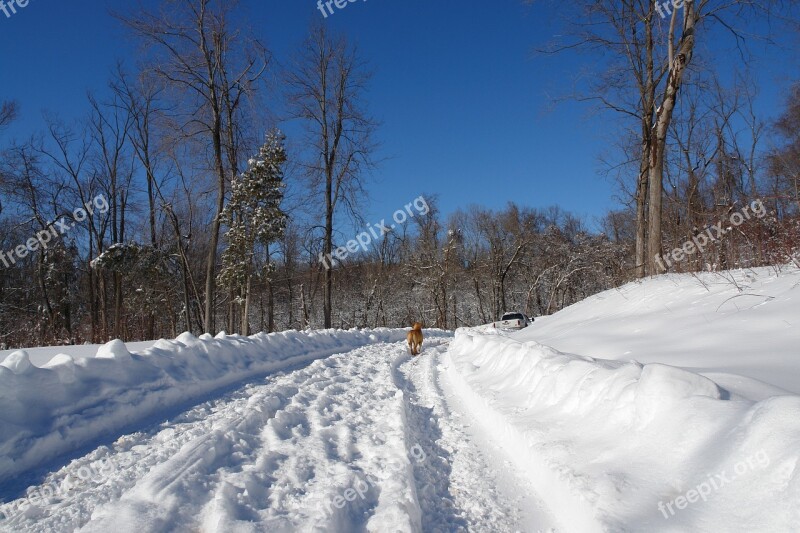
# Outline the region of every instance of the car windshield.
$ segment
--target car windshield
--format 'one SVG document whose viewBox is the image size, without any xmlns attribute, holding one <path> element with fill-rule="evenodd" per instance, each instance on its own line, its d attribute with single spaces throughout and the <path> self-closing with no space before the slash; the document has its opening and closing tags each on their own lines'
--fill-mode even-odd
<svg viewBox="0 0 800 533">
<path fill-rule="evenodd" d="M 504 315 L 503 314 L 502 320 L 524 320 L 524 316 L 522 314 L 518 313 L 508 313 Z"/>
</svg>

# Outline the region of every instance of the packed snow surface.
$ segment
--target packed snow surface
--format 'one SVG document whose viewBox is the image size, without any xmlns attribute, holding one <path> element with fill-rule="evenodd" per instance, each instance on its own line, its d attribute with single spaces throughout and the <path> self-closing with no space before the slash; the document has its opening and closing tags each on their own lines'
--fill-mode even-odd
<svg viewBox="0 0 800 533">
<path fill-rule="evenodd" d="M 600 294 L 511 335 L 484 327 L 447 332 L 428 330 L 422 356 L 410 358 L 402 330 L 295 332 L 255 336 L 181 337 L 133 354 L 122 342 L 108 343 L 86 360 L 61 355 L 39 369 L 23 351 L 8 355 L 0 369 L 0 529 L 11 531 L 215 531 L 362 531 L 687 532 L 797 532 L 800 519 L 800 399 L 797 382 L 800 275 L 796 270 L 757 270 L 698 276 L 663 276 Z"/>
<path fill-rule="evenodd" d="M 308 349 L 338 341 L 342 349 L 330 356 L 309 352 L 306 360 L 213 397 L 167 419 L 118 436 L 48 472 L 38 483 L 0 509 L 0 526 L 8 530 L 125 532 L 160 531 L 331 531 L 506 531 L 551 529 L 555 522 L 530 488 L 526 477 L 515 474 L 505 456 L 488 453 L 487 436 L 473 433 L 471 415 L 449 410 L 452 399 L 437 381 L 438 365 L 452 334 L 426 330 L 425 357 L 410 359 L 402 330 L 379 332 L 325 332 L 306 336 Z M 252 338 L 267 349 L 272 335 Z"/>
<path fill-rule="evenodd" d="M 205 334 L 199 338 L 186 333 L 173 340 L 160 340 L 140 354 L 131 354 L 123 343 L 117 340 L 100 347 L 94 358 L 74 359 L 67 355 L 57 356 L 42 368 L 33 366 L 26 351 L 16 351 L 0 364 L 0 478 L 13 476 L 126 427 L 151 419 L 194 399 L 198 400 L 215 391 L 243 380 L 296 364 L 350 350 L 358 346 L 380 340 L 399 340 L 405 336 L 402 331 L 385 329 L 372 331 L 352 331 L 290 332 L 249 337 L 219 335 L 215 338 Z"/>
</svg>

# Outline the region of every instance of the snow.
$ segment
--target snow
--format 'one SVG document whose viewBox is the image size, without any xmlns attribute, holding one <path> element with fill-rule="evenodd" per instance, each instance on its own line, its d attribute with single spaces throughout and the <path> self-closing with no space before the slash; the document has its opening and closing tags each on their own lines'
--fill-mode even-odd
<svg viewBox="0 0 800 533">
<path fill-rule="evenodd" d="M 99 348 L 96 357 L 99 359 L 103 359 L 130 360 L 132 357 L 125 344 L 125 343 L 118 339 L 116 339 L 104 345 Z M 177 341 L 188 345 L 189 341 L 184 336 L 182 341 L 180 336 Z"/>
<path fill-rule="evenodd" d="M 51 353 L 49 362 L 36 365 L 38 349 L 9 353 L 0 366 L 0 491 L 0 529 L 11 531 L 321 531 L 669 532 L 698 531 L 793 531 L 800 522 L 800 373 L 798 332 L 800 272 L 788 268 L 658 277 L 607 291 L 512 334 L 486 328 L 459 329 L 455 334 L 427 329 L 423 355 L 410 358 L 403 330 L 334 330 L 234 336 L 184 335 L 139 349 L 116 340 L 89 353 Z"/>
<path fill-rule="evenodd" d="M 43 367 L 55 358 L 60 356 L 67 356 L 75 359 L 96 357 L 99 349 L 104 346 L 101 344 L 86 344 L 84 345 L 27 348 L 24 350 L 29 356 L 31 362 L 34 366 Z M 155 341 L 146 341 L 142 342 L 136 342 L 126 343 L 127 349 L 134 353 L 139 353 L 153 346 Z M 5 350 L 0 352 L 0 362 L 4 361 L 12 354 L 20 350 Z M 63 357 L 58 360 L 65 360 Z"/>
<path fill-rule="evenodd" d="M 450 531 L 461 530 L 513 532 L 524 510 L 510 505 L 520 495 L 496 489 L 496 472 L 484 460 L 481 449 L 471 439 L 468 427 L 452 411 L 437 384 L 435 371 L 450 339 L 444 332 L 426 331 L 426 356 L 411 360 L 404 342 L 379 342 L 380 337 L 394 341 L 406 331 L 374 332 L 367 345 L 270 374 L 141 431 L 125 434 L 52 472 L 27 492 L 34 498 L 19 499 L 7 505 L 8 529 L 43 531 L 128 532 L 182 530 L 223 531 Z"/>
<path fill-rule="evenodd" d="M 32 367 L 29 354 L 25 350 L 20 350 L 12 353 L 0 364 L 15 374 L 20 375 L 24 374 L 29 371 Z"/>
<path fill-rule="evenodd" d="M 404 337 L 404 331 L 387 330 L 351 331 L 289 332 L 249 337 L 219 335 L 215 338 L 198 338 L 186 333 L 175 340 L 159 340 L 152 347 L 137 354 L 131 354 L 121 341 L 113 341 L 99 348 L 95 358 L 74 358 L 62 355 L 42 369 L 32 366 L 25 351 L 12 353 L 0 367 L 0 477 L 11 477 L 115 432 L 242 380 L 381 340 L 398 340 Z"/>
<path fill-rule="evenodd" d="M 538 318 L 531 327 L 510 336 L 519 341 L 534 340 L 565 352 L 623 361 L 635 360 L 644 363 L 660 362 L 709 375 L 716 381 L 747 396 L 769 397 L 782 390 L 800 394 L 800 270 L 788 267 L 780 272 L 767 268 L 719 273 L 668 275 L 631 284 L 593 296 L 550 317 Z"/>
<path fill-rule="evenodd" d="M 600 359 L 564 353 L 531 339 L 620 356 L 636 344 L 639 356 L 646 353 L 645 337 L 653 355 L 642 359 L 679 362 L 724 370 L 740 369 L 797 389 L 797 327 L 784 327 L 798 318 L 798 272 L 736 272 L 742 290 L 757 295 L 759 305 L 749 304 L 735 312 L 717 307 L 740 291 L 715 284 L 716 277 L 667 276 L 599 295 L 551 317 L 522 332 L 506 336 L 459 330 L 446 360 L 448 379 L 487 431 L 497 436 L 568 531 L 791 531 L 800 523 L 797 503 L 800 499 L 800 397 L 790 394 L 761 398 L 767 389 L 746 381 L 759 398 L 746 397 L 698 374 L 672 366 Z M 689 354 L 675 347 L 692 345 L 683 335 L 699 334 L 699 345 Z M 753 333 L 766 344 L 759 351 L 747 351 Z M 764 372 L 755 372 L 764 361 L 772 366 Z M 769 336 L 757 330 L 761 324 Z"/>
</svg>

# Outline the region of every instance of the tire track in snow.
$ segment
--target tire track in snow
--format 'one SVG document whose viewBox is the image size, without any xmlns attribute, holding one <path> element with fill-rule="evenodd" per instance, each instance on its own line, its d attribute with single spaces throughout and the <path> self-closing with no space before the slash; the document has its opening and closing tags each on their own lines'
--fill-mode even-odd
<svg viewBox="0 0 800 533">
<path fill-rule="evenodd" d="M 180 518 L 170 517 L 170 513 L 180 514 L 181 509 L 176 509 L 175 491 L 182 490 L 184 497 L 193 495 L 192 482 L 208 475 L 236 450 L 230 434 L 234 432 L 243 439 L 247 439 L 246 430 L 266 423 L 297 390 L 280 386 L 281 372 L 266 381 L 276 380 L 272 397 L 260 390 L 259 386 L 247 385 L 218 399 L 207 401 L 174 418 L 147 431 L 122 436 L 110 446 L 102 446 L 47 477 L 43 486 L 75 486 L 75 491 L 56 492 L 55 497 L 21 513 L 15 514 L 2 529 L 12 531 L 73 531 L 95 519 L 103 524 L 102 507 L 110 503 L 120 516 L 113 517 L 111 530 L 125 530 L 124 524 L 134 520 L 134 515 L 145 517 L 151 531 L 167 530 L 170 524 L 180 523 Z M 112 466 L 110 474 L 92 483 L 79 480 L 80 470 L 99 461 Z M 250 409 L 255 404 L 260 408 Z"/>
<path fill-rule="evenodd" d="M 486 458 L 492 469 L 497 475 L 497 485 L 505 495 L 504 500 L 515 505 L 520 511 L 520 530 L 533 532 L 596 531 L 593 524 L 580 523 L 581 511 L 573 506 L 575 502 L 558 490 L 560 485 L 557 479 L 539 466 L 537 457 L 531 455 L 531 450 L 514 434 L 500 420 L 503 416 L 489 408 L 484 399 L 470 391 L 455 366 L 451 354 L 447 351 L 441 359 L 442 364 L 437 367 L 441 389 L 448 405 L 460 414 L 473 437 L 481 448 L 487 451 Z M 577 516 L 580 525 L 576 525 L 570 520 Z M 564 529 L 564 523 L 572 523 L 571 529 Z"/>
<path fill-rule="evenodd" d="M 442 433 L 432 407 L 420 404 L 415 383 L 409 379 L 409 374 L 415 365 L 424 360 L 422 355 L 413 360 L 409 355 L 405 354 L 396 359 L 392 365 L 395 385 L 403 393 L 404 403 L 404 415 L 407 428 L 406 445 L 410 448 L 414 446 L 420 446 L 425 454 L 425 461 L 415 466 L 414 473 L 417 500 L 421 509 L 422 530 L 428 532 L 465 531 L 469 524 L 455 504 L 450 488 L 451 466 L 450 452 L 441 446 Z"/>
<path fill-rule="evenodd" d="M 405 403 L 394 382 L 393 362 L 406 351 L 403 343 L 373 345 L 316 361 L 305 367 L 280 373 L 195 407 L 152 430 L 123 436 L 110 447 L 101 447 L 47 477 L 57 481 L 73 476 L 79 466 L 105 457 L 118 468 L 102 481 L 81 486 L 66 498 L 51 498 L 6 524 L 16 531 L 113 531 L 117 533 L 150 531 L 420 531 L 421 518 L 415 490 L 414 474 L 406 445 Z M 341 498 L 349 489 L 367 487 L 357 498 Z"/>
<path fill-rule="evenodd" d="M 422 513 L 423 532 L 481 531 L 508 532 L 518 531 L 523 520 L 520 510 L 506 502 L 518 500 L 497 489 L 498 483 L 495 464 L 486 460 L 494 455 L 482 442 L 477 441 L 462 422 L 459 414 L 451 410 L 438 381 L 438 369 L 440 354 L 448 348 L 446 343 L 434 340 L 432 348 L 428 348 L 417 358 L 401 357 L 395 364 L 395 381 L 400 389 L 404 391 L 409 432 L 408 441 L 421 445 L 427 455 L 427 461 L 415 467 L 418 497 Z M 548 522 L 546 516 L 539 523 Z"/>
</svg>

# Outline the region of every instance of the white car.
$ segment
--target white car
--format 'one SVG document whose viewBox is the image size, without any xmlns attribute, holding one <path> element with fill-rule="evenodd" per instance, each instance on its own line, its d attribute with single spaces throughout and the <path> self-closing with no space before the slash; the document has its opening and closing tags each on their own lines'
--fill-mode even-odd
<svg viewBox="0 0 800 533">
<path fill-rule="evenodd" d="M 522 313 L 515 313 L 506 313 L 502 316 L 501 320 L 492 324 L 492 327 L 496 329 L 515 329 L 520 330 L 530 325 L 533 320 Z"/>
</svg>

